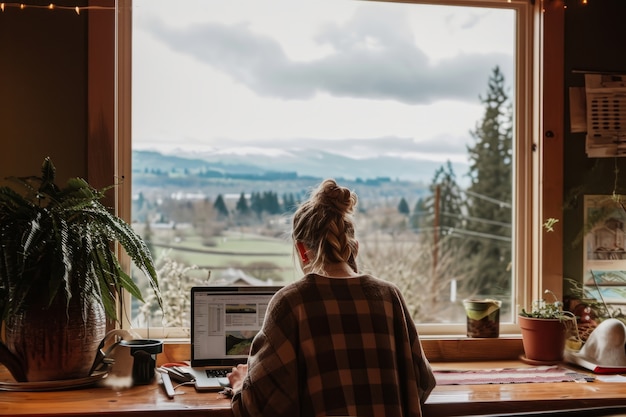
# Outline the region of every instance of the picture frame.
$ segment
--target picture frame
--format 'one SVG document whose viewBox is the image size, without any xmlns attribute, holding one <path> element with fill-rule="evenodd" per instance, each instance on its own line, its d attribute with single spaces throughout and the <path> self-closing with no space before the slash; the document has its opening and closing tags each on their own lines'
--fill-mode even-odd
<svg viewBox="0 0 626 417">
<path fill-rule="evenodd" d="M 584 242 L 583 285 L 586 295 L 612 305 L 626 305 L 626 209 L 618 196 L 610 195 L 584 195 Z"/>
</svg>

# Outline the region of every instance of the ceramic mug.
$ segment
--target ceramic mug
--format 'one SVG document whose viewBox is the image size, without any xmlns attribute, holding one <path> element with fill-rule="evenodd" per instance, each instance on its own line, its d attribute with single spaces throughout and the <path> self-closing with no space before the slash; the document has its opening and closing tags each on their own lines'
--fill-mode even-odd
<svg viewBox="0 0 626 417">
<path fill-rule="evenodd" d="M 465 308 L 467 320 L 467 336 L 473 338 L 495 338 L 499 337 L 499 317 L 501 301 L 490 299 L 467 299 L 462 301 Z"/>
<path fill-rule="evenodd" d="M 117 388 L 148 384 L 152 382 L 155 376 L 156 360 L 157 354 L 162 352 L 163 344 L 162 340 L 134 338 L 132 334 L 125 330 L 111 330 L 104 338 L 101 343 L 100 355 L 101 359 L 101 363 L 108 367 L 108 374 L 104 381 L 105 385 L 109 385 Z M 114 336 L 120 339 L 113 343 L 104 351 L 101 350 L 110 340 Z"/>
</svg>

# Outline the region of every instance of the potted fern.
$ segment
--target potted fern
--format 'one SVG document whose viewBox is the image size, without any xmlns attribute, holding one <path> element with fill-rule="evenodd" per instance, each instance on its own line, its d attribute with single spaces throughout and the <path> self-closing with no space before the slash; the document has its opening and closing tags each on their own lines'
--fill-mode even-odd
<svg viewBox="0 0 626 417">
<path fill-rule="evenodd" d="M 563 304 L 552 291 L 546 289 L 545 293 L 550 295 L 554 300 L 550 301 L 543 299 L 535 301 L 529 311 L 522 309 L 518 316 L 518 321 L 521 329 L 522 339 L 525 355 L 522 360 L 534 364 L 545 364 L 562 362 L 566 343 L 569 349 L 580 349 L 581 344 L 576 327 L 576 318 L 573 313 L 563 310 Z"/>
<path fill-rule="evenodd" d="M 143 302 L 141 291 L 123 270 L 116 255 L 118 241 L 135 265 L 146 275 L 153 290 L 158 298 L 158 281 L 150 252 L 142 240 L 127 223 L 110 212 L 100 201 L 107 189 L 96 190 L 81 178 L 71 178 L 63 189 L 55 184 L 55 167 L 49 158 L 44 158 L 40 176 L 9 178 L 18 187 L 0 186 L 0 313 L 0 320 L 4 326 L 4 343 L 0 343 L 0 362 L 5 364 L 17 382 L 68 380 L 87 377 L 97 353 L 99 343 L 105 334 L 107 318 L 117 320 L 116 299 L 123 290 Z"/>
</svg>

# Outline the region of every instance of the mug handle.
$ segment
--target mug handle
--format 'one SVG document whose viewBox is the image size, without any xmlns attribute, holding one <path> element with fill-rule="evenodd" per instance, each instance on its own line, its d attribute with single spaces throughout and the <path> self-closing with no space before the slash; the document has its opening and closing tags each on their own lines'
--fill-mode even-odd
<svg viewBox="0 0 626 417">
<path fill-rule="evenodd" d="M 115 329 L 108 332 L 104 337 L 98 346 L 95 359 L 90 370 L 89 375 L 93 374 L 97 370 L 102 370 L 107 368 L 112 362 L 109 356 L 115 347 L 123 340 L 131 340 L 135 337 L 130 331 L 122 329 Z M 103 350 L 106 343 L 113 335 L 120 338 L 115 342 L 105 351 Z"/>
</svg>

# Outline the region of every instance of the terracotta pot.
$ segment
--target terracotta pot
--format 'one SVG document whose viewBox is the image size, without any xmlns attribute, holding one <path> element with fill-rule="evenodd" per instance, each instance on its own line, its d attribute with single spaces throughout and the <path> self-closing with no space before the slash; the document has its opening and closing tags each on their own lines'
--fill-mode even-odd
<svg viewBox="0 0 626 417">
<path fill-rule="evenodd" d="M 19 361 L 28 382 L 61 380 L 87 377 L 96 356 L 99 344 L 106 332 L 106 320 L 104 309 L 98 303 L 92 302 L 88 303 L 79 296 L 73 296 L 68 306 L 64 300 L 56 301 L 48 308 L 45 303 L 34 303 L 20 314 L 12 316 L 5 323 L 5 345 Z"/>
<path fill-rule="evenodd" d="M 519 324 L 521 329 L 523 345 L 526 359 L 541 362 L 558 362 L 563 359 L 566 337 L 566 328 L 564 320 L 552 319 L 533 318 L 518 316 Z"/>
</svg>

